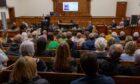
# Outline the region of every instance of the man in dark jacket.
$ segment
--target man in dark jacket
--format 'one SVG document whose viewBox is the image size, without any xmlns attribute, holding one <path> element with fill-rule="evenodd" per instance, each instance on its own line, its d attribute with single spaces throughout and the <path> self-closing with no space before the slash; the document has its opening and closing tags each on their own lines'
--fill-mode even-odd
<svg viewBox="0 0 140 84">
<path fill-rule="evenodd" d="M 82 49 L 87 50 L 95 50 L 95 34 L 94 33 L 90 33 L 89 35 L 89 39 L 86 40 L 82 45 Z"/>
<path fill-rule="evenodd" d="M 19 34 L 14 37 L 14 41 L 10 46 L 7 52 L 8 55 L 19 56 L 20 56 L 19 48 L 22 41 L 22 38 L 20 34 Z"/>
<path fill-rule="evenodd" d="M 109 50 L 109 58 L 103 61 L 102 62 L 99 66 L 100 70 L 99 68 L 99 73 L 102 74 L 112 76 L 112 75 L 116 75 L 121 73 L 121 69 L 123 69 L 123 67 L 121 66 L 119 61 L 121 60 L 119 59 L 121 54 L 122 54 L 123 50 L 123 46 L 120 44 L 115 44 L 111 46 Z"/>
<path fill-rule="evenodd" d="M 93 53 L 89 52 L 84 54 L 83 54 L 80 59 L 81 66 L 83 70 L 86 75 L 85 77 L 72 81 L 71 84 L 115 84 L 113 79 L 110 77 L 109 77 L 102 75 L 98 74 L 97 70 L 98 72 L 98 65 L 96 53 Z"/>
</svg>

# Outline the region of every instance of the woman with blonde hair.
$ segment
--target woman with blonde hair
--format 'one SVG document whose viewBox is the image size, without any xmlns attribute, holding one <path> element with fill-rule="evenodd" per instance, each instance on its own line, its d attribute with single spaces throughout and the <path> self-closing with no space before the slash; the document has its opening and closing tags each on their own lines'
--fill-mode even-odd
<svg viewBox="0 0 140 84">
<path fill-rule="evenodd" d="M 16 62 L 12 70 L 9 83 L 7 84 L 49 84 L 47 80 L 40 78 L 37 73 L 37 65 L 35 60 L 34 59 L 34 58 L 27 56 L 23 57 L 20 57 Z"/>
<path fill-rule="evenodd" d="M 133 55 L 135 51 L 137 46 L 136 47 L 136 42 L 132 41 L 130 41 L 126 43 L 125 48 L 125 53 L 122 54 L 120 58 L 122 62 L 123 61 L 134 61 L 134 56 Z"/>
<path fill-rule="evenodd" d="M 66 43 L 60 43 L 57 49 L 56 50 L 56 54 L 54 62 L 54 71 L 59 72 L 73 72 L 74 70 L 74 64 L 75 66 L 74 61 L 71 56 L 69 45 Z"/>
</svg>

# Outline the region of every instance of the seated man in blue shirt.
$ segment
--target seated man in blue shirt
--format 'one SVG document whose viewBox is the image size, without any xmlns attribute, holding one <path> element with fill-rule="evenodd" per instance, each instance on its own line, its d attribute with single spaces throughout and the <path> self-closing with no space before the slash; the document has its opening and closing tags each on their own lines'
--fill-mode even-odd
<svg viewBox="0 0 140 84">
<path fill-rule="evenodd" d="M 96 53 L 92 52 L 87 52 L 89 53 L 85 53 L 81 56 L 80 61 L 82 69 L 86 75 L 85 77 L 72 81 L 71 84 L 115 84 L 114 80 L 110 77 L 109 77 L 102 75 L 98 74 L 97 70 L 98 72 L 98 65 L 97 58 L 95 57 L 97 57 Z"/>
<path fill-rule="evenodd" d="M 85 30 L 90 32 L 91 33 L 93 29 L 94 26 L 90 20 L 88 23 L 88 24 L 87 28 Z"/>
</svg>

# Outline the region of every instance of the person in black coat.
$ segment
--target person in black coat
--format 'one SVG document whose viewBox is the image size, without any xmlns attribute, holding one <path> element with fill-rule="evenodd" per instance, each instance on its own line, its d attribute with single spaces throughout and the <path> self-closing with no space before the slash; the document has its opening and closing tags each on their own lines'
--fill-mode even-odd
<svg viewBox="0 0 140 84">
<path fill-rule="evenodd" d="M 16 35 L 14 38 L 14 42 L 11 44 L 10 45 L 9 49 L 7 51 L 8 56 L 9 55 L 16 56 L 20 56 L 19 48 L 21 43 L 22 43 L 22 38 L 20 34 Z"/>
<path fill-rule="evenodd" d="M 9 82 L 6 84 L 49 84 L 49 82 L 45 79 L 44 79 L 39 76 L 38 77 L 37 70 L 37 65 L 34 59 L 34 58 L 27 56 L 23 57 L 21 57 L 18 59 L 13 67 L 11 74 L 11 76 Z"/>
<path fill-rule="evenodd" d="M 71 84 L 115 84 L 114 80 L 110 77 L 108 76 L 109 77 L 102 75 L 98 74 L 97 70 L 98 72 L 98 65 L 96 53 L 86 52 L 88 53 L 85 53 L 81 56 L 80 61 L 81 67 L 84 72 L 86 75 L 86 76 L 76 80 L 72 81 Z"/>
<path fill-rule="evenodd" d="M 119 59 L 123 51 L 123 46 L 120 44 L 114 44 L 110 47 L 109 52 L 109 57 L 107 58 L 103 61 L 102 62 L 99 67 L 100 69 L 99 68 L 99 73 L 102 74 L 109 76 L 117 75 L 117 74 L 121 73 L 121 68 L 122 68 L 119 61 L 121 60 Z"/>
</svg>

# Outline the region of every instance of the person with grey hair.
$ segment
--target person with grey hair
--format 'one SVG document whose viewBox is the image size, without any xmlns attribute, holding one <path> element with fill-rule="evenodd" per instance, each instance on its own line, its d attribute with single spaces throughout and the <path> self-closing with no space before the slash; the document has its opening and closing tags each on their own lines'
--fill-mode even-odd
<svg viewBox="0 0 140 84">
<path fill-rule="evenodd" d="M 21 56 L 29 56 L 33 57 L 35 53 L 34 43 L 28 40 L 25 41 L 24 40 L 20 46 L 20 50 Z M 36 60 L 37 66 L 37 70 L 40 71 L 46 71 L 47 69 L 47 67 L 44 61 L 40 59 L 36 58 L 33 58 Z"/>
<path fill-rule="evenodd" d="M 120 40 L 117 34 L 117 32 L 112 32 L 112 36 L 115 40 L 115 41 L 119 42 Z"/>
<path fill-rule="evenodd" d="M 134 31 L 133 36 L 134 41 L 137 41 L 139 37 L 139 32 L 135 32 Z"/>
<path fill-rule="evenodd" d="M 100 72 L 101 74 L 110 75 L 111 76 L 119 74 L 121 69 L 119 60 L 121 53 L 122 55 L 123 50 L 123 46 L 120 44 L 114 44 L 110 47 L 109 52 L 109 56 L 106 60 L 105 59 L 99 67 L 100 67 L 99 73 Z"/>
<path fill-rule="evenodd" d="M 97 55 L 97 59 L 101 59 L 107 57 L 107 53 L 105 49 L 107 46 L 107 40 L 106 40 L 102 37 L 100 37 L 95 40 L 95 45 L 96 51 L 95 52 Z"/>
<path fill-rule="evenodd" d="M 125 40 L 125 33 L 126 32 L 122 31 L 120 33 L 119 39 L 121 40 Z"/>
</svg>

